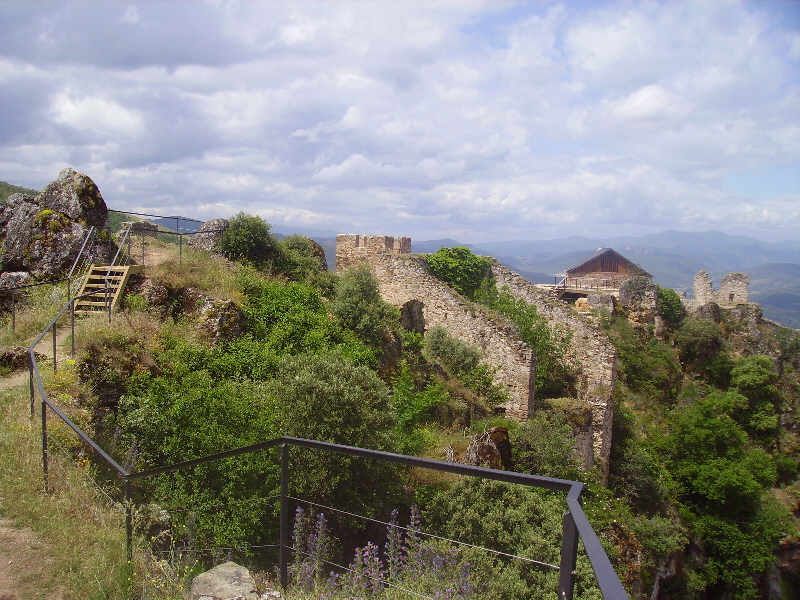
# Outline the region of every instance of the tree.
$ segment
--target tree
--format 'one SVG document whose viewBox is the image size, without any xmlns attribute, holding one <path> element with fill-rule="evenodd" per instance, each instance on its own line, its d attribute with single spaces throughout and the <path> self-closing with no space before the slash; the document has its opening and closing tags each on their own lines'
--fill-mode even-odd
<svg viewBox="0 0 800 600">
<path fill-rule="evenodd" d="M 374 372 L 365 367 L 354 365 L 337 353 L 284 357 L 280 363 L 277 376 L 270 386 L 271 395 L 277 400 L 282 435 L 392 452 L 398 450 L 393 433 L 395 421 L 391 408 L 389 389 Z M 396 490 L 399 479 L 397 468 L 384 463 L 302 449 L 292 449 L 292 484 L 293 494 L 364 514 L 383 504 Z"/>
<path fill-rule="evenodd" d="M 260 217 L 241 212 L 229 221 L 228 227 L 223 233 L 219 242 L 219 250 L 226 257 L 232 260 L 250 263 L 257 267 L 261 268 L 268 266 L 269 262 L 278 260 L 280 256 L 280 249 L 277 241 L 270 233 L 270 225 Z"/>
<path fill-rule="evenodd" d="M 469 248 L 462 246 L 449 248 L 442 247 L 435 253 L 427 256 L 426 261 L 428 268 L 432 275 L 449 284 L 457 291 L 468 298 L 472 299 L 475 293 L 480 287 L 482 280 L 486 278 L 492 262 L 487 258 L 474 255 Z"/>
<path fill-rule="evenodd" d="M 336 285 L 334 299 L 330 305 L 331 310 L 344 327 L 349 328 L 368 344 L 376 348 L 380 347 L 384 339 L 386 331 L 396 328 L 400 317 L 399 310 L 387 303 L 381 298 L 377 280 L 372 273 L 368 265 L 362 263 L 351 268 L 341 275 Z"/>
<path fill-rule="evenodd" d="M 659 314 L 669 326 L 673 327 L 678 325 L 685 315 L 686 311 L 680 298 L 676 292 L 672 289 L 656 286 L 657 292 L 657 309 Z"/>
</svg>

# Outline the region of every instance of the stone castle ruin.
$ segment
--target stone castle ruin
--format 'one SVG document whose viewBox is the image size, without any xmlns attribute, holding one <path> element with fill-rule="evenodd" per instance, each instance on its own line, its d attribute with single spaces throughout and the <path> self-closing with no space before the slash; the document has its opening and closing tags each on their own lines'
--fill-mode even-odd
<svg viewBox="0 0 800 600">
<path fill-rule="evenodd" d="M 511 399 L 504 407 L 508 416 L 517 419 L 529 418 L 534 408 L 535 358 L 530 348 L 520 340 L 514 327 L 476 305 L 465 300 L 451 288 L 428 272 L 424 258 L 412 255 L 410 237 L 342 234 L 337 236 L 336 253 L 337 272 L 361 262 L 369 264 L 378 281 L 382 298 L 400 308 L 405 326 L 423 332 L 437 325 L 445 327 L 452 336 L 482 348 L 485 361 L 499 368 L 494 380 L 507 388 Z M 591 435 L 579 436 L 578 451 L 587 467 L 598 461 L 603 472 L 607 472 L 611 444 L 612 396 L 616 365 L 616 352 L 608 338 L 598 331 L 591 316 L 581 314 L 553 299 L 550 295 L 516 273 L 494 261 L 491 270 L 499 288 L 507 287 L 511 294 L 536 306 L 539 313 L 546 318 L 550 326 L 571 334 L 567 359 L 576 363 L 578 372 L 577 392 L 579 401 L 583 401 L 591 413 Z"/>
<path fill-rule="evenodd" d="M 718 291 L 713 290 L 712 282 L 707 272 L 703 270 L 695 275 L 694 280 L 692 308 L 697 308 L 712 303 L 716 304 L 723 308 L 734 308 L 741 304 L 746 304 L 748 296 L 749 276 L 744 273 L 733 272 L 726 275 L 721 279 L 720 287 Z"/>
</svg>

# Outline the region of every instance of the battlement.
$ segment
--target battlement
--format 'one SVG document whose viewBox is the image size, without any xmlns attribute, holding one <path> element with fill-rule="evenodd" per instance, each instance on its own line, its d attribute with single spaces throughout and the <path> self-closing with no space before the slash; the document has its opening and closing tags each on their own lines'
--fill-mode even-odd
<svg viewBox="0 0 800 600">
<path fill-rule="evenodd" d="M 336 244 L 336 262 L 337 270 L 342 270 L 378 254 L 409 254 L 411 250 L 411 237 L 398 237 L 377 235 L 338 234 Z"/>
</svg>

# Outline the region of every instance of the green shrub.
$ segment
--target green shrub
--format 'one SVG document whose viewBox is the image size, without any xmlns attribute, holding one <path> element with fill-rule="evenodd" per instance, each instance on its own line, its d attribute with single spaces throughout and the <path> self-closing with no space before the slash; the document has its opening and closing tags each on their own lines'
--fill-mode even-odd
<svg viewBox="0 0 800 600">
<path fill-rule="evenodd" d="M 389 390 L 374 372 L 365 367 L 354 365 L 338 354 L 320 354 L 282 358 L 277 376 L 270 386 L 271 396 L 276 399 L 281 431 L 283 435 L 392 452 L 397 450 L 393 432 L 395 420 L 391 407 Z M 293 494 L 342 509 L 369 514 L 394 494 L 400 481 L 397 469 L 387 464 L 308 450 L 292 449 Z"/>
<path fill-rule="evenodd" d="M 483 353 L 478 347 L 454 337 L 442 326 L 433 326 L 424 337 L 424 351 L 428 359 L 441 365 L 451 376 L 458 377 L 468 374 L 479 365 Z"/>
<path fill-rule="evenodd" d="M 433 408 L 446 403 L 449 399 L 448 393 L 440 383 L 436 382 L 427 383 L 421 388 L 416 385 L 407 364 L 403 364 L 392 383 L 392 406 L 396 419 L 396 425 L 395 429 L 399 451 L 404 454 L 415 454 L 424 449 L 425 437 L 419 426 L 432 418 Z"/>
<path fill-rule="evenodd" d="M 229 220 L 229 225 L 222 235 L 219 242 L 219 250 L 223 255 L 232 260 L 250 263 L 260 268 L 270 267 L 270 263 L 280 263 L 281 259 L 280 247 L 277 240 L 270 233 L 270 225 L 260 217 L 241 212 Z"/>
<path fill-rule="evenodd" d="M 678 325 L 685 316 L 686 311 L 680 297 L 673 289 L 656 286 L 657 292 L 657 301 L 658 313 L 670 327 L 674 327 Z"/>
<path fill-rule="evenodd" d="M 387 303 L 381 298 L 377 280 L 371 272 L 368 265 L 362 263 L 348 270 L 340 276 L 336 284 L 334 300 L 330 304 L 331 310 L 343 326 L 353 331 L 365 342 L 375 348 L 381 347 L 388 330 L 397 329 L 399 324 L 399 310 Z"/>
<path fill-rule="evenodd" d="M 573 429 L 562 412 L 539 410 L 534 413 L 533 417 L 522 423 L 516 432 L 512 442 L 514 467 L 517 471 L 536 475 L 574 480 L 578 479 L 580 474 L 580 460 L 573 447 Z"/>
<path fill-rule="evenodd" d="M 487 277 L 492 262 L 487 258 L 474 255 L 469 248 L 461 246 L 450 248 L 442 247 L 437 252 L 426 257 L 426 263 L 431 274 L 450 285 L 457 291 L 468 298 L 472 298 L 483 280 Z"/>
</svg>

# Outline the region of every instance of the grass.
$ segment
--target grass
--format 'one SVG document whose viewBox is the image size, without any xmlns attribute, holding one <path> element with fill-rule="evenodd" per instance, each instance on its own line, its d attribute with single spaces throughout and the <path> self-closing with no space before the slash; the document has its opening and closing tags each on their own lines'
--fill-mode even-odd
<svg viewBox="0 0 800 600">
<path fill-rule="evenodd" d="M 28 411 L 27 385 L 0 389 L 0 511 L 18 527 L 31 528 L 47 550 L 47 568 L 42 571 L 37 581 L 25 584 L 23 597 L 107 598 L 129 598 L 132 587 L 132 570 L 125 553 L 124 516 L 120 505 L 109 500 L 89 478 L 91 469 L 86 458 L 74 450 L 81 447 L 73 442 L 65 453 L 59 448 L 65 440 L 53 444 L 49 464 L 50 492 L 43 490 L 40 426 L 38 419 L 31 420 Z"/>
</svg>

